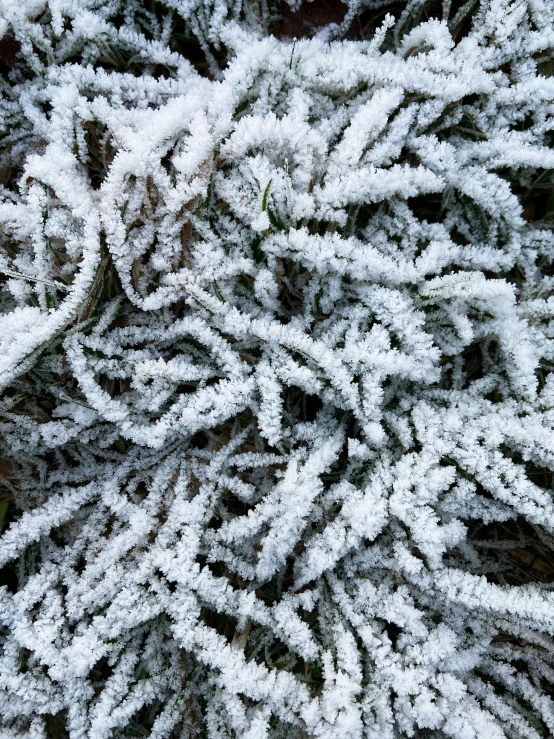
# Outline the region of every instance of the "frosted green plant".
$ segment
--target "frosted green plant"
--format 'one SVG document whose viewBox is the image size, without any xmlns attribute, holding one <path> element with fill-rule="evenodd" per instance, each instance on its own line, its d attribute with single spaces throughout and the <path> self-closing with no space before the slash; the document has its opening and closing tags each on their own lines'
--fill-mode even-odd
<svg viewBox="0 0 554 739">
<path fill-rule="evenodd" d="M 552 550 L 554 437 L 552 226 L 545 197 L 525 213 L 527 195 L 551 186 L 554 77 L 546 75 L 554 44 L 554 12 L 548 2 L 489 1 L 474 12 L 471 29 L 455 41 L 446 21 L 430 20 L 401 35 L 390 16 L 371 41 L 277 40 L 230 18 L 217 34 L 229 57 L 220 81 L 199 76 L 184 59 L 168 74 L 107 71 L 100 64 L 53 62 L 40 74 L 12 80 L 12 111 L 19 124 L 6 124 L 11 158 L 22 170 L 16 187 L 3 187 L 0 342 L 4 479 L 18 512 L 0 539 L 2 639 L 0 713 L 5 737 L 49 737 L 59 721 L 71 739 L 78 737 L 403 737 L 547 737 L 554 732 L 552 701 L 554 594 L 546 583 L 519 582 L 505 553 L 533 538 Z M 511 540 L 488 537 L 493 527 L 514 533 Z M 151 54 L 170 55 L 167 36 Z"/>
</svg>

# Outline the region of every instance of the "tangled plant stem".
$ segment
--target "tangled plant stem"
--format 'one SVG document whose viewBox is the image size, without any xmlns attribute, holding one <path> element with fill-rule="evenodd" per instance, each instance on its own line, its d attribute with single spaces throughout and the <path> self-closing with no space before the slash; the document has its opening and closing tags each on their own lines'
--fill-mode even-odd
<svg viewBox="0 0 554 739">
<path fill-rule="evenodd" d="M 386 3 L 349 1 L 342 20 L 314 30 L 314 37 L 284 40 L 270 34 L 278 9 L 266 3 L 193 2 L 144 4 L 82 0 L 77 3 L 0 3 L 0 34 L 13 39 L 2 89 L 0 382 L 2 514 L 0 612 L 0 722 L 5 737 L 231 737 L 393 739 L 423 735 L 459 739 L 546 737 L 554 733 L 552 694 L 554 617 L 553 550 L 554 401 L 552 171 L 554 11 L 547 0 L 484 0 L 480 3 L 397 2 L 380 25 L 367 19 Z M 183 57 L 184 39 L 192 39 L 203 54 L 200 72 Z M 364 31 L 356 41 L 346 38 L 356 17 Z"/>
</svg>

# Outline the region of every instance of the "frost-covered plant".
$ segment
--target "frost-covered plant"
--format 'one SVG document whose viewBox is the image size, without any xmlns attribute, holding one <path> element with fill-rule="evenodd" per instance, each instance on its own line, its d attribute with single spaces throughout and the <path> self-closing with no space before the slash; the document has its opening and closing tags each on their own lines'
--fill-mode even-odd
<svg viewBox="0 0 554 739">
<path fill-rule="evenodd" d="M 181 39 L 195 40 L 207 56 L 211 71 L 217 75 L 218 67 L 213 51 L 221 49 L 221 41 L 227 27 L 231 22 L 238 22 L 257 35 L 266 33 L 270 24 L 278 19 L 279 3 L 274 0 L 157 0 L 147 3 L 135 0 L 22 0 L 0 0 L 0 38 L 8 34 L 16 40 L 28 68 L 36 74 L 44 72 L 50 65 L 79 60 L 82 64 L 99 64 L 117 68 L 127 64 L 149 68 L 156 64 L 171 67 L 183 62 L 177 55 L 169 53 L 171 47 L 178 48 Z M 321 30 L 328 35 L 340 33 L 349 27 L 357 11 L 364 5 L 374 5 L 370 0 L 350 0 L 344 6 L 346 11 L 343 23 Z M 302 4 L 302 0 L 291 0 L 286 4 L 296 11 Z"/>
<path fill-rule="evenodd" d="M 509 551 L 524 551 L 530 538 L 553 550 L 554 363 L 554 242 L 547 200 L 553 171 L 554 77 L 548 74 L 554 46 L 554 9 L 547 0 L 489 0 L 474 13 L 471 28 L 455 39 L 458 20 L 424 22 L 402 35 L 389 17 L 370 42 L 311 40 L 282 42 L 229 22 L 220 31 L 230 59 L 221 80 L 202 79 L 184 59 L 167 76 L 147 65 L 142 76 L 60 58 L 34 77 L 14 79 L 7 157 L 22 169 L 17 187 L 3 187 L 0 340 L 3 481 L 19 510 L 0 540 L 0 560 L 7 585 L 0 588 L 2 737 L 50 737 L 60 723 L 70 737 L 307 737 L 392 739 L 400 736 L 541 738 L 553 734 L 554 594 L 545 584 L 519 580 Z M 401 23 L 420 6 L 411 2 Z"/>
</svg>

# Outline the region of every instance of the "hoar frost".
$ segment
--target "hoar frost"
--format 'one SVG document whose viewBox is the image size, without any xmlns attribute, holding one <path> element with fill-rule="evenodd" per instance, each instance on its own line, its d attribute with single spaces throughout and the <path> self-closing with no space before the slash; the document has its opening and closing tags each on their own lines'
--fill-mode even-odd
<svg viewBox="0 0 554 739">
<path fill-rule="evenodd" d="M 503 541 L 488 539 L 487 528 L 505 522 L 553 549 L 554 501 L 541 476 L 554 472 L 553 232 L 548 220 L 523 218 L 521 194 L 553 180 L 554 77 L 545 73 L 554 45 L 554 7 L 546 0 L 482 0 L 467 31 L 455 34 L 471 3 L 449 21 L 408 22 L 423 2 L 408 2 L 396 28 L 390 15 L 369 42 L 332 40 L 341 28 L 325 29 L 312 40 L 280 41 L 264 32 L 271 11 L 249 4 L 165 2 L 167 24 L 130 3 L 123 25 L 114 22 L 120 3 L 0 2 L 2 31 L 17 38 L 26 67 L 2 82 L 3 165 L 17 170 L 16 186 L 2 186 L 0 361 L 3 479 L 19 511 L 0 538 L 0 562 L 10 581 L 0 589 L 0 730 L 3 737 L 50 737 L 58 720 L 71 739 L 126 736 L 369 739 L 423 736 L 465 739 L 553 735 L 554 592 L 542 583 L 509 584 L 500 569 Z M 205 78 L 169 46 L 172 11 L 181 14 L 215 66 L 220 48 L 229 55 L 226 67 Z M 144 72 L 105 70 L 106 47 L 115 55 L 119 45 Z M 351 2 L 349 12 L 382 4 Z"/>
</svg>

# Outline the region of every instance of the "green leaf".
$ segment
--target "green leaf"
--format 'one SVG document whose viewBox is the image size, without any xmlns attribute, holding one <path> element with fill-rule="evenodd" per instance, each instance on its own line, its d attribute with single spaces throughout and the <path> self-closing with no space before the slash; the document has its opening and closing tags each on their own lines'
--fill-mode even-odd
<svg viewBox="0 0 554 739">
<path fill-rule="evenodd" d="M 222 294 L 216 280 L 213 281 L 214 290 L 218 298 L 221 302 L 225 302 L 225 299 Z"/>
<path fill-rule="evenodd" d="M 272 180 L 270 179 L 265 189 L 262 200 L 262 211 L 266 211 L 269 192 L 270 187 L 272 182 Z"/>
<path fill-rule="evenodd" d="M 129 203 L 129 200 L 126 200 L 124 204 L 120 209 L 120 214 L 122 219 L 124 219 Z"/>
<path fill-rule="evenodd" d="M 110 355 L 106 354 L 100 350 L 91 348 L 83 345 L 83 353 L 102 359 L 113 360 L 113 359 L 122 361 L 124 358 L 123 356 L 118 354 Z"/>
<path fill-rule="evenodd" d="M 285 230 L 285 225 L 275 213 L 268 207 L 268 215 L 270 222 L 277 230 L 281 231 Z"/>
<path fill-rule="evenodd" d="M 265 259 L 266 255 L 264 251 L 260 246 L 261 242 L 261 238 L 259 234 L 255 238 L 252 243 L 252 249 L 255 261 L 258 263 L 260 263 Z"/>
</svg>

